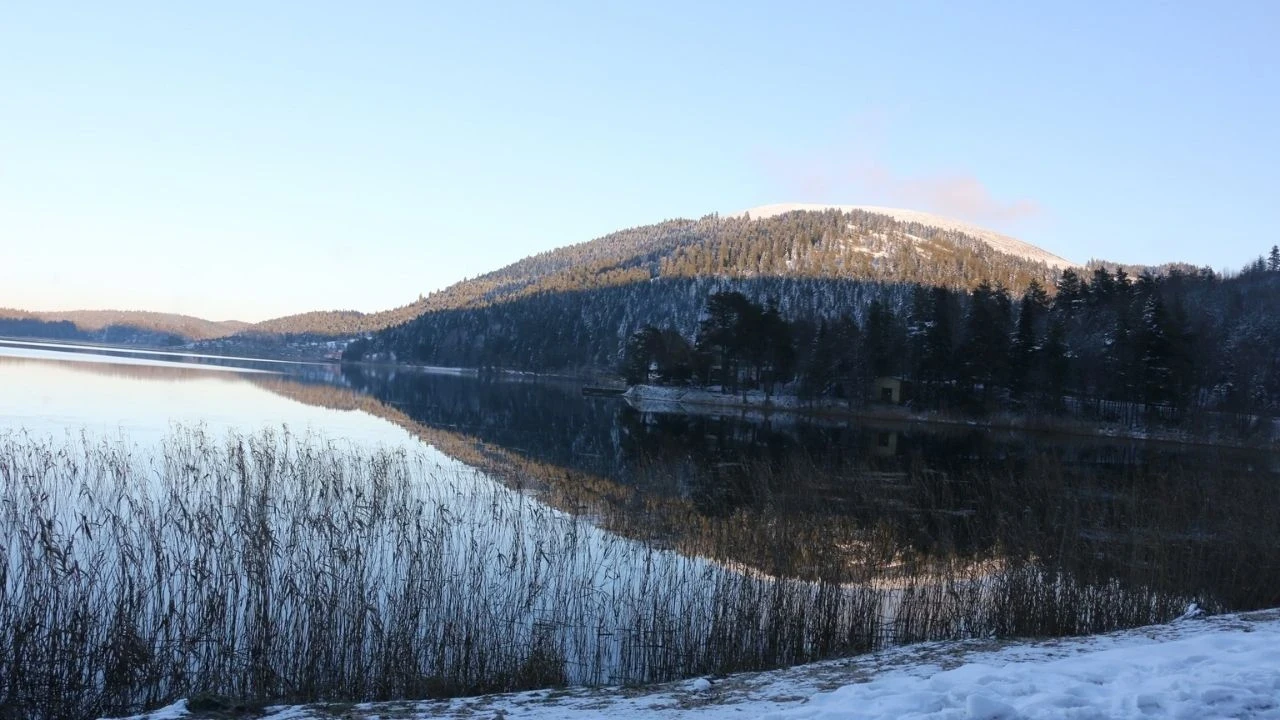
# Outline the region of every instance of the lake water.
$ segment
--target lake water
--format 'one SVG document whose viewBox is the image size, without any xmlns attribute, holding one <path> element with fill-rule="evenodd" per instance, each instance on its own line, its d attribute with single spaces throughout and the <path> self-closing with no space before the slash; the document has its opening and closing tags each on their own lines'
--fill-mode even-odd
<svg viewBox="0 0 1280 720">
<path fill-rule="evenodd" d="M 1212 610 L 1280 605 L 1280 538 L 1274 522 L 1280 464 L 1270 452 L 834 419 L 641 411 L 618 399 L 584 397 L 575 383 L 373 368 L 268 362 L 0 341 L 0 523 L 6 543 L 0 551 L 0 701 L 47 705 L 49 717 L 136 710 L 200 691 L 277 700 L 420 697 L 556 684 L 636 682 L 794 663 L 912 640 L 971 636 L 1076 634 L 1169 619 L 1193 601 Z"/>
</svg>

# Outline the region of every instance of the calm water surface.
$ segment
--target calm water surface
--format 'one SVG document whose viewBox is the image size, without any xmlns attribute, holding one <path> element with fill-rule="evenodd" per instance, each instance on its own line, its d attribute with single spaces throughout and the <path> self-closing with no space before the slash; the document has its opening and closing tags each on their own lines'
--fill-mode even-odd
<svg viewBox="0 0 1280 720">
<path fill-rule="evenodd" d="M 752 521 L 804 523 L 839 516 L 865 523 L 886 523 L 920 549 L 973 551 L 1025 540 L 1002 535 L 1012 513 L 1039 517 L 1067 500 L 1078 507 L 1074 532 L 1086 540 L 1124 536 L 1145 512 L 1140 508 L 1114 506 L 1133 493 L 1158 507 L 1156 492 L 1184 498 L 1212 486 L 1225 495 L 1264 479 L 1280 481 L 1280 461 L 1275 453 L 934 426 L 809 420 L 783 414 L 770 417 L 640 411 L 617 399 L 583 397 L 577 384 L 478 378 L 466 375 L 102 349 L 86 346 L 0 341 L 0 427 L 49 437 L 82 430 L 154 444 L 176 425 L 204 427 L 213 435 L 284 427 L 353 443 L 438 450 L 511 483 L 561 496 L 605 483 L 612 497 L 605 515 L 635 514 L 636 506 L 661 502 L 701 518 L 722 519 L 737 514 Z M 1209 537 L 1211 511 L 1205 510 L 1185 527 L 1159 530 L 1178 537 Z"/>
</svg>

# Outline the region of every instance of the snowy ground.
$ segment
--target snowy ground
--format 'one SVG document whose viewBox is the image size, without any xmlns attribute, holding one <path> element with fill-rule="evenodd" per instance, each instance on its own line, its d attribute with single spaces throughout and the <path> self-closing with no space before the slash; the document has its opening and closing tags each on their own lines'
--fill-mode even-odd
<svg viewBox="0 0 1280 720">
<path fill-rule="evenodd" d="M 851 659 L 820 663 L 780 671 L 698 679 L 657 687 L 534 692 L 439 701 L 267 708 L 265 716 L 274 720 L 347 718 L 358 719 L 470 718 L 497 719 L 609 718 L 613 720 L 724 720 L 730 718 L 841 720 L 919 719 L 1104 718 L 1280 718 L 1280 610 L 1202 618 L 1185 618 L 1170 624 L 1096 637 L 1030 642 L 974 641 L 915 645 Z M 191 714 L 182 703 L 142 717 L 151 720 L 228 716 Z"/>
</svg>

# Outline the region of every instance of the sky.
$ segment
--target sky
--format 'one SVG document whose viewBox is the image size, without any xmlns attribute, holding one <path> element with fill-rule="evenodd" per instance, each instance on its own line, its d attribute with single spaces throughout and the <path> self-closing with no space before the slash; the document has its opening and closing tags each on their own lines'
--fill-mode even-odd
<svg viewBox="0 0 1280 720">
<path fill-rule="evenodd" d="M 937 212 L 1004 231 L 1079 263 L 1094 258 L 1136 263 L 1177 261 L 1235 270 L 1274 245 L 1280 166 L 1280 3 L 1196 3 L 850 2 L 262 3 L 130 3 L 10 3 L 0 22 L 0 307 L 143 309 L 251 321 L 315 309 L 383 310 L 527 256 L 637 225 L 785 201 L 883 205 Z"/>
</svg>

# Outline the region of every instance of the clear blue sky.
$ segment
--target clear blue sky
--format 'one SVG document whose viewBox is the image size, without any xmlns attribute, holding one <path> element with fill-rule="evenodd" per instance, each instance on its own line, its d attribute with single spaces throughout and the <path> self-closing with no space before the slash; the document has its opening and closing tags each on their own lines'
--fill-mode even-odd
<svg viewBox="0 0 1280 720">
<path fill-rule="evenodd" d="M 0 307 L 148 309 L 251 320 L 317 308 L 384 309 L 531 254 L 633 225 L 785 201 L 886 204 L 940 212 L 991 225 L 1079 262 L 1095 256 L 1130 262 L 1185 261 L 1235 269 L 1274 244 L 1280 158 L 1280 3 L 1022 3 L 692 3 L 603 3 L 19 3 L 6 6 L 0 26 Z"/>
</svg>

